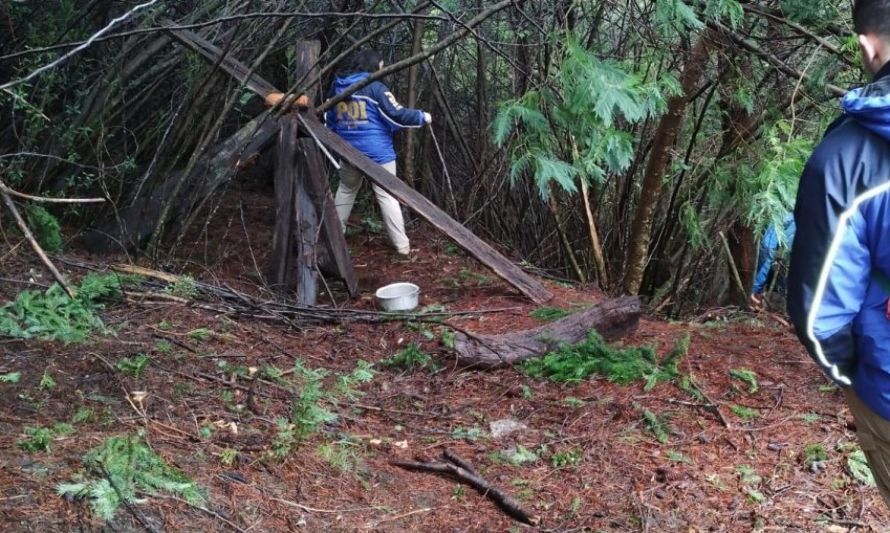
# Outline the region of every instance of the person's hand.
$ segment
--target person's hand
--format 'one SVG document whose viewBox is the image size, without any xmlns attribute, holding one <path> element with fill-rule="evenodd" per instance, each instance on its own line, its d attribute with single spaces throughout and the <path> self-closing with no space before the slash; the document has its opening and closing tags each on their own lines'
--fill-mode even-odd
<svg viewBox="0 0 890 533">
<path fill-rule="evenodd" d="M 749 298 L 749 306 L 754 310 L 760 310 L 763 305 L 763 301 L 762 297 L 756 294 L 751 294 Z"/>
<path fill-rule="evenodd" d="M 432 116 L 430 113 L 426 112 L 423 113 L 424 119 L 424 123 L 427 124 L 431 124 L 432 122 Z"/>
<path fill-rule="evenodd" d="M 309 99 L 307 95 L 301 95 L 298 97 L 292 94 L 286 94 L 278 92 L 273 92 L 266 95 L 265 100 L 266 105 L 270 107 L 274 107 L 284 102 L 283 104 L 286 108 L 295 105 L 301 107 L 308 107 L 310 104 Z"/>
<path fill-rule="evenodd" d="M 273 92 L 266 95 L 264 99 L 267 106 L 273 107 L 279 104 L 285 97 L 284 93 L 277 92 Z"/>
</svg>

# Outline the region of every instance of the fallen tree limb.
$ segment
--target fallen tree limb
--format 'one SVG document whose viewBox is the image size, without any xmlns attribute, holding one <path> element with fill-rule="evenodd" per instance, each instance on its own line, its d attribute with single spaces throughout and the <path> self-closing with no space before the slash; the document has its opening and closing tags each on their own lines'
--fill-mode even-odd
<svg viewBox="0 0 890 533">
<path fill-rule="evenodd" d="M 61 273 L 47 255 L 35 238 L 30 229 L 18 210 L 14 202 L 6 191 L 5 184 L 4 188 L 0 190 L 0 195 L 29 244 L 50 272 L 54 278 L 64 290 L 71 299 L 75 298 L 75 294 L 65 280 Z"/>
<path fill-rule="evenodd" d="M 467 332 L 456 333 L 454 349 L 458 356 L 458 364 L 486 369 L 510 366 L 527 359 L 542 356 L 556 348 L 561 344 L 576 344 L 583 341 L 591 330 L 596 330 L 607 341 L 615 340 L 634 332 L 637 328 L 641 312 L 639 299 L 635 297 L 623 297 L 598 304 L 591 308 L 538 328 L 499 335 L 478 335 Z"/>
<path fill-rule="evenodd" d="M 21 199 L 44 203 L 67 204 L 90 203 L 101 203 L 107 200 L 104 198 L 55 198 L 35 196 L 19 192 L 10 188 L 1 181 L 0 182 L 0 191 Z"/>
<path fill-rule="evenodd" d="M 393 461 L 389 464 L 408 470 L 415 471 L 445 474 L 459 481 L 469 485 L 482 495 L 493 502 L 505 513 L 512 518 L 528 525 L 537 525 L 539 520 L 526 512 L 516 500 L 493 486 L 483 478 L 464 460 L 449 450 L 445 450 L 442 455 L 444 462 L 432 461 L 427 462 L 415 461 Z"/>
</svg>

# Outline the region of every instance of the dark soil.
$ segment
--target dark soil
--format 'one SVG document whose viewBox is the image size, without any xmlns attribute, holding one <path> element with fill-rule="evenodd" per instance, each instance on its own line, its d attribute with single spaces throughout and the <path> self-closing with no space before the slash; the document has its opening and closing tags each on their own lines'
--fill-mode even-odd
<svg viewBox="0 0 890 533">
<path fill-rule="evenodd" d="M 530 379 L 517 369 L 482 372 L 461 372 L 439 340 L 440 324 L 354 323 L 292 330 L 280 324 L 214 314 L 187 304 L 133 302 L 108 305 L 102 316 L 115 333 L 78 346 L 0 339 L 0 374 L 21 371 L 20 383 L 0 383 L 0 512 L 5 531 L 146 530 L 187 531 L 504 531 L 525 529 L 471 489 L 434 475 L 404 471 L 389 464 L 393 459 L 437 458 L 446 447 L 463 456 L 490 482 L 515 497 L 549 531 L 813 531 L 882 530 L 890 518 L 876 491 L 851 477 L 846 461 L 856 443 L 841 392 L 828 383 L 789 331 L 768 316 L 734 315 L 707 322 L 667 323 L 646 317 L 628 344 L 651 344 L 663 355 L 688 331 L 692 346 L 680 369 L 693 377 L 730 425 L 726 428 L 715 411 L 669 382 L 644 392 L 642 382 L 622 387 L 597 377 L 573 386 Z M 403 261 L 388 249 L 384 236 L 359 226 L 349 238 L 365 297 L 348 303 L 338 283 L 331 288 L 337 304 L 372 310 L 371 289 L 395 280 L 409 280 L 423 287 L 423 306 L 442 305 L 449 311 L 502 311 L 447 319 L 449 323 L 474 332 L 500 333 L 541 324 L 528 314 L 536 308 L 428 228 L 415 224 L 411 232 L 416 255 Z M 275 385 L 258 382 L 249 401 L 247 381 L 220 370 L 222 364 L 289 369 L 297 357 L 336 376 L 351 370 L 359 359 L 378 363 L 414 341 L 437 360 L 439 370 L 404 371 L 382 367 L 361 398 L 337 405 L 338 421 L 306 440 L 282 462 L 268 456 L 277 418 L 290 413 L 290 395 Z M 109 436 L 142 431 L 154 450 L 209 491 L 209 511 L 160 495 L 120 511 L 110 524 L 95 519 L 86 503 L 58 497 L 55 487 L 82 469 L 83 456 Z M 259 193 L 243 193 L 243 206 L 227 205 L 169 269 L 189 272 L 197 279 L 250 292 L 259 291 L 255 265 L 264 266 L 272 213 Z M 81 406 L 94 410 L 96 421 L 77 424 L 75 435 L 54 439 L 49 453 L 28 453 L 16 446 L 27 428 L 69 421 Z M 26 247 L 10 241 L 2 251 L 5 278 L 48 283 Z M 596 291 L 547 282 L 558 296 L 552 305 L 575 310 L 603 298 Z M 147 353 L 152 361 L 138 380 L 113 368 L 121 357 Z M 527 429 L 496 440 L 489 435 L 490 422 L 508 418 L 524 423 Z M 668 442 L 659 442 L 643 420 L 646 409 L 666 422 Z M 755 393 L 728 373 L 743 367 L 757 372 L 759 390 Z M 503 458 L 521 446 L 538 458 L 517 466 Z M 147 391 L 143 415 L 124 398 L 133 390 Z M 26 285 L 2 281 L 1 299 L 10 299 Z M 819 444 L 827 459 L 812 466 L 805 450 Z M 341 462 L 319 453 L 324 444 L 343 451 Z M 740 419 L 732 406 L 754 409 L 751 420 Z M 124 259 L 77 256 L 77 260 L 106 263 Z M 39 388 L 44 371 L 53 377 L 56 387 Z M 234 463 L 222 464 L 227 449 L 238 451 Z M 75 279 L 86 271 L 69 266 L 67 274 Z"/>
</svg>

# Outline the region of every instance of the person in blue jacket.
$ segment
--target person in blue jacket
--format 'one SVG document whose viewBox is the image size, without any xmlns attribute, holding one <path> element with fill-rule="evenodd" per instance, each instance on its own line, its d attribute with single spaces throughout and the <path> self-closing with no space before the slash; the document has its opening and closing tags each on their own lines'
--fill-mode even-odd
<svg viewBox="0 0 890 533">
<path fill-rule="evenodd" d="M 866 70 L 875 77 L 871 83 L 846 94 L 842 100 L 843 116 L 833 123 L 805 167 L 800 184 L 795 213 L 797 227 L 788 282 L 788 308 L 799 337 L 809 353 L 835 383 L 844 388 L 848 404 L 856 420 L 857 434 L 885 502 L 890 506 L 890 320 L 888 314 L 890 267 L 890 0 L 857 0 L 853 8 L 854 23 Z"/>
<path fill-rule="evenodd" d="M 790 248 L 794 240 L 796 229 L 793 215 L 789 213 L 783 222 L 783 242 L 781 242 L 775 225 L 770 224 L 767 228 L 761 241 L 758 257 L 757 270 L 752 288 L 751 301 L 755 306 L 761 306 L 763 294 L 767 287 L 779 248 L 786 250 Z"/>
<path fill-rule="evenodd" d="M 393 141 L 393 134 L 404 128 L 419 128 L 432 122 L 431 115 L 421 110 L 403 108 L 383 82 L 375 81 L 355 93 L 350 97 L 329 110 L 325 117 L 328 127 L 353 146 L 394 175 L 396 174 L 396 154 Z M 354 54 L 345 67 L 338 71 L 332 84 L 330 96 L 338 95 L 352 85 L 368 77 L 374 72 L 382 68 L 384 63 L 379 53 L 371 50 L 363 50 Z M 410 254 L 410 243 L 405 231 L 403 215 L 398 201 L 381 188 L 374 184 L 373 189 L 380 207 L 384 225 L 394 247 L 400 255 Z M 344 229 L 363 181 L 363 175 L 353 167 L 344 165 L 341 171 L 341 181 L 335 196 L 335 204 L 339 218 Z"/>
</svg>

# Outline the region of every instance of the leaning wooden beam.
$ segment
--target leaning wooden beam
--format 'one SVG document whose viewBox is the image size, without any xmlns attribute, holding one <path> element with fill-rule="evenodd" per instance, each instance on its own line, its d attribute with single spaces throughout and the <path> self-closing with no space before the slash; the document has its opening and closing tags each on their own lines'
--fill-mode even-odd
<svg viewBox="0 0 890 533">
<path fill-rule="evenodd" d="M 206 155 L 195 165 L 185 185 L 171 220 L 182 220 L 189 215 L 193 206 L 202 199 L 210 195 L 235 175 L 235 164 L 242 150 L 259 132 L 272 131 L 272 139 L 278 131 L 277 121 L 264 112 L 241 128 L 231 136 L 207 151 Z M 139 247 L 151 235 L 161 207 L 180 177 L 180 173 L 174 173 L 152 191 L 148 197 L 140 198 L 138 202 L 117 212 L 110 219 L 103 221 L 85 234 L 84 241 L 88 249 L 94 252 L 108 252 Z"/>
<path fill-rule="evenodd" d="M 603 302 L 589 309 L 538 328 L 499 335 L 482 335 L 457 333 L 454 347 L 460 365 L 486 369 L 510 366 L 527 359 L 542 356 L 554 350 L 561 344 L 576 344 L 583 341 L 591 330 L 596 330 L 607 341 L 616 340 L 634 332 L 638 325 L 641 312 L 639 299 L 635 297 L 624 297 Z"/>
<path fill-rule="evenodd" d="M 264 94 L 275 91 L 275 87 L 258 76 L 249 76 L 250 69 L 242 63 L 229 56 L 215 45 L 189 30 L 168 28 L 170 34 L 184 44 L 204 56 L 212 62 L 219 63 L 219 67 L 242 83 L 246 84 L 247 88 L 257 93 Z"/>
<path fill-rule="evenodd" d="M 353 264 L 348 252 L 348 248 L 335 207 L 334 200 L 329 187 L 321 154 L 311 139 L 306 138 L 297 141 L 298 160 L 305 161 L 305 170 L 304 183 L 321 220 L 321 240 L 320 244 L 324 244 L 324 250 L 330 254 L 337 274 L 344 282 L 351 297 L 357 299 L 360 295 L 358 281 L 354 271 Z"/>
<path fill-rule="evenodd" d="M 376 184 L 391 194 L 404 205 L 410 208 L 435 227 L 446 234 L 465 250 L 536 303 L 542 304 L 552 299 L 553 295 L 539 282 L 479 238 L 463 225 L 453 219 L 429 200 L 361 153 L 319 122 L 312 113 L 301 113 L 301 124 L 320 142 L 345 162 L 355 167 L 372 180 Z"/>
</svg>

